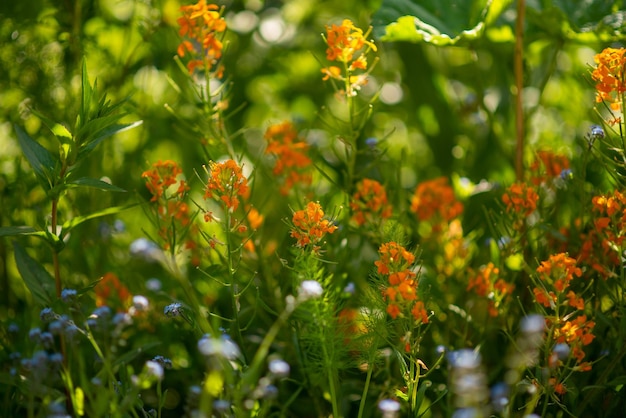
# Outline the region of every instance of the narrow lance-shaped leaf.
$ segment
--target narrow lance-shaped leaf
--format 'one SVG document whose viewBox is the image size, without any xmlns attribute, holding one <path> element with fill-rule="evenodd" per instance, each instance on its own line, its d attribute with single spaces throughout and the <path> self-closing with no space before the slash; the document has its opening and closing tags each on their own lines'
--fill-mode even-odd
<svg viewBox="0 0 626 418">
<path fill-rule="evenodd" d="M 84 177 L 70 181 L 66 183 L 67 187 L 86 187 L 95 188 L 100 190 L 116 192 L 127 192 L 125 190 L 102 180 Z"/>
<path fill-rule="evenodd" d="M 37 261 L 30 257 L 26 251 L 15 241 L 14 246 L 15 259 L 18 270 L 29 290 L 38 304 L 45 306 L 51 305 L 53 299 L 52 294 L 54 287 L 54 279 Z"/>
<path fill-rule="evenodd" d="M 27 235 L 34 235 L 39 233 L 43 233 L 43 231 L 39 231 L 33 227 L 27 226 L 11 226 L 7 227 L 0 227 L 0 237 L 6 236 Z"/>
<path fill-rule="evenodd" d="M 45 190 L 51 189 L 55 183 L 54 174 L 59 164 L 58 159 L 45 148 L 29 136 L 26 132 L 16 125 L 15 129 L 17 133 L 19 143 L 24 155 L 33 169 L 39 182 Z"/>
<path fill-rule="evenodd" d="M 103 210 L 87 215 L 81 216 L 77 216 L 69 220 L 63 224 L 61 233 L 60 235 L 61 239 L 69 232 L 74 228 L 79 225 L 86 221 L 100 217 L 118 213 L 125 210 L 129 209 L 138 205 L 139 204 L 134 203 L 127 205 L 107 208 Z"/>
<path fill-rule="evenodd" d="M 78 152 L 79 158 L 82 158 L 94 150 L 97 145 L 105 139 L 111 136 L 116 134 L 136 127 L 141 125 L 143 121 L 136 121 L 136 122 L 125 124 L 116 124 L 108 127 L 99 132 L 98 136 L 93 139 L 82 147 Z"/>
</svg>

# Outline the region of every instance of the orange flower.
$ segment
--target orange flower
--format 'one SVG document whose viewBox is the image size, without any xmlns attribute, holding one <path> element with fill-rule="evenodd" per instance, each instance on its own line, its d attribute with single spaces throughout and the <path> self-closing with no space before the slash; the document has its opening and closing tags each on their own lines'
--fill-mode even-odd
<svg viewBox="0 0 626 418">
<path fill-rule="evenodd" d="M 185 38 L 178 47 L 177 53 L 181 58 L 188 54 L 193 58 L 187 64 L 188 70 L 192 75 L 196 68 L 205 68 L 208 72 L 213 68 L 221 57 L 223 47 L 222 43 L 218 38 L 226 29 L 226 23 L 222 16 L 218 6 L 214 4 L 206 4 L 206 0 L 199 0 L 197 4 L 182 6 L 180 9 L 183 14 L 177 21 L 180 27 L 179 31 L 179 35 Z M 219 78 L 221 71 L 219 68 L 217 72 Z"/>
<path fill-rule="evenodd" d="M 371 69 L 368 70 L 367 54 L 371 51 L 376 51 L 377 49 L 373 41 L 367 40 L 371 30 L 371 28 L 364 34 L 362 30 L 354 25 L 350 19 L 344 19 L 341 25 L 336 25 L 326 26 L 326 35 L 323 37 L 327 45 L 326 56 L 329 61 L 335 61 L 343 64 L 346 74 L 344 75 L 342 69 L 337 66 L 332 65 L 326 68 L 322 68 L 321 71 L 324 75 L 323 80 L 333 79 L 342 81 L 346 83 L 346 89 L 343 93 L 354 97 L 361 86 L 367 84 L 367 79 L 366 75 Z M 358 69 L 366 72 L 366 74 L 356 75 L 351 74 Z"/>
<path fill-rule="evenodd" d="M 568 257 L 566 253 L 559 253 L 550 256 L 548 260 L 542 261 L 540 266 L 536 270 L 540 278 L 545 282 L 552 284 L 557 291 L 562 292 L 567 287 L 574 276 L 579 277 L 582 275 L 582 270 L 576 266 L 576 260 L 570 257 Z"/>
<path fill-rule="evenodd" d="M 625 55 L 626 49 L 622 48 L 606 48 L 600 53 L 594 56 L 594 60 L 597 66 L 592 73 L 592 79 L 597 82 L 595 87 L 597 92 L 596 97 L 596 102 L 609 101 L 613 110 L 620 110 L 622 98 L 621 97 L 626 90 L 626 82 L 624 68 L 626 64 L 626 59 Z"/>
<path fill-rule="evenodd" d="M 380 274 L 388 274 L 405 270 L 407 268 L 415 262 L 415 256 L 398 243 L 394 242 L 389 242 L 381 245 L 379 249 L 380 259 L 374 263 L 377 267 Z"/>
<path fill-rule="evenodd" d="M 376 51 L 376 47 L 373 42 L 366 39 L 369 34 L 369 30 L 365 35 L 361 29 L 355 26 L 352 21 L 348 19 L 344 19 L 341 25 L 336 25 L 326 26 L 326 35 L 325 39 L 328 47 L 326 51 L 326 56 L 329 61 L 336 61 L 348 64 L 353 60 L 354 55 L 366 45 L 371 49 Z"/>
<path fill-rule="evenodd" d="M 276 176 L 284 176 L 283 184 L 280 190 L 281 194 L 286 195 L 293 186 L 298 183 L 308 185 L 312 183 L 312 175 L 310 169 L 312 166 L 312 161 L 306 154 L 309 147 L 308 143 L 300 139 L 292 123 L 288 122 L 269 126 L 266 131 L 264 137 L 269 143 L 264 153 L 276 155 L 276 160 L 273 172 Z"/>
<path fill-rule="evenodd" d="M 479 269 L 478 273 L 474 273 L 474 276 L 470 278 L 466 290 L 469 291 L 473 289 L 478 296 L 489 298 L 489 315 L 493 317 L 498 317 L 498 308 L 502 303 L 505 297 L 513 292 L 515 286 L 502 279 L 498 279 L 499 269 L 491 262 Z"/>
<path fill-rule="evenodd" d="M 413 317 L 416 322 L 420 322 L 423 324 L 428 324 L 429 322 L 428 314 L 422 301 L 416 301 L 411 310 L 411 313 Z"/>
<path fill-rule="evenodd" d="M 578 295 L 574 292 L 571 289 L 567 294 L 568 302 L 570 306 L 574 307 L 579 310 L 583 310 L 584 308 L 584 300 L 582 297 L 578 297 Z"/>
<path fill-rule="evenodd" d="M 306 209 L 294 212 L 292 220 L 293 226 L 291 232 L 291 236 L 297 240 L 296 246 L 302 249 L 312 244 L 312 249 L 314 253 L 318 252 L 320 247 L 318 245 L 326 234 L 331 234 L 339 228 L 332 224 L 330 220 L 323 219 L 324 213 L 320 204 L 315 202 L 308 202 Z"/>
<path fill-rule="evenodd" d="M 146 186 L 152 195 L 151 201 L 154 202 L 162 198 L 168 199 L 168 198 L 181 195 L 188 190 L 187 183 L 183 180 L 178 180 L 178 176 L 182 174 L 182 170 L 175 161 L 167 160 L 165 161 L 159 161 L 153 164 L 152 168 L 143 172 L 142 177 L 147 179 Z M 170 190 L 169 187 L 178 184 L 176 190 Z M 166 192 L 170 192 L 169 197 Z"/>
<path fill-rule="evenodd" d="M 556 341 L 560 343 L 565 342 L 571 345 L 574 344 L 579 344 L 585 346 L 590 344 L 595 337 L 592 333 L 592 331 L 595 326 L 595 321 L 588 321 L 586 315 L 580 315 L 573 320 L 565 322 L 563 326 L 556 330 L 555 335 Z"/>
<path fill-rule="evenodd" d="M 428 323 L 428 316 L 425 310 L 423 301 L 418 300 L 417 290 L 418 284 L 416 277 L 416 273 L 410 269 L 416 257 L 402 246 L 394 242 L 388 242 L 380 246 L 379 250 L 380 260 L 375 262 L 379 273 L 383 275 L 388 275 L 388 281 L 389 285 L 382 290 L 382 294 L 386 301 L 388 301 L 387 311 L 394 320 L 399 316 L 404 316 L 403 312 L 408 313 L 409 311 L 416 322 Z"/>
<path fill-rule="evenodd" d="M 391 319 L 395 319 L 401 314 L 401 310 L 400 308 L 397 304 L 393 303 L 391 303 L 387 306 L 386 310 L 388 314 L 393 318 Z"/>
<path fill-rule="evenodd" d="M 535 211 L 539 197 L 535 190 L 524 183 L 515 183 L 510 186 L 502 197 L 502 200 L 506 207 L 507 212 L 512 212 L 524 217 L 527 217 Z"/>
<path fill-rule="evenodd" d="M 434 223 L 447 222 L 461 215 L 463 211 L 463 204 L 456 199 L 453 189 L 448 184 L 448 180 L 444 177 L 440 177 L 432 180 L 426 181 L 418 185 L 411 200 L 411 211 L 415 213 L 420 221 L 431 221 Z"/>
<path fill-rule="evenodd" d="M 121 283 L 117 275 L 108 271 L 96 285 L 94 289 L 96 297 L 96 306 L 100 307 L 105 305 L 109 306 L 120 305 L 119 308 L 121 308 L 127 304 L 131 299 L 131 295 L 127 287 Z"/>
<path fill-rule="evenodd" d="M 350 203 L 350 207 L 353 212 L 352 219 L 360 226 L 367 223 L 378 222 L 383 219 L 389 218 L 392 213 L 392 208 L 387 199 L 387 195 L 385 189 L 378 181 L 366 178 L 359 182 L 356 187 L 356 191 Z"/>
<path fill-rule="evenodd" d="M 557 296 L 552 292 L 547 292 L 544 290 L 536 287 L 532 289 L 535 296 L 535 300 L 540 304 L 547 308 L 551 308 L 557 300 Z"/>
<path fill-rule="evenodd" d="M 204 199 L 215 198 L 220 199 L 229 211 L 236 211 L 240 203 L 239 198 L 245 198 L 249 195 L 249 190 L 246 177 L 242 173 L 241 167 L 233 160 L 228 160 L 221 163 L 210 163 L 209 178 L 205 190 Z"/>
<path fill-rule="evenodd" d="M 530 167 L 530 170 L 533 175 L 531 182 L 536 185 L 543 183 L 549 182 L 561 175 L 563 171 L 569 169 L 570 165 L 568 158 L 563 155 L 556 154 L 547 150 L 537 151 L 536 157 Z"/>
<path fill-rule="evenodd" d="M 189 189 L 187 182 L 183 179 L 179 178 L 182 173 L 182 169 L 173 161 L 167 160 L 154 163 L 151 169 L 142 173 L 142 177 L 147 179 L 146 186 L 152 195 L 151 202 L 157 202 L 156 213 L 156 221 L 159 237 L 164 241 L 163 248 L 169 250 L 180 241 L 181 230 L 189 225 L 191 220 L 191 216 L 188 204 L 184 200 Z"/>
</svg>

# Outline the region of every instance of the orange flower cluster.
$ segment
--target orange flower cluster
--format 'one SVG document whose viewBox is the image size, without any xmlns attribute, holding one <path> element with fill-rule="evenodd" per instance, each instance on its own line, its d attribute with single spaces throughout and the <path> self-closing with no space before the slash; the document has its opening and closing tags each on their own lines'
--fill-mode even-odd
<svg viewBox="0 0 626 418">
<path fill-rule="evenodd" d="M 100 307 L 103 306 L 116 306 L 121 309 L 125 307 L 129 302 L 132 296 L 127 287 L 121 283 L 117 275 L 108 271 L 96 285 L 94 289 L 96 297 L 96 306 Z"/>
<path fill-rule="evenodd" d="M 582 245 L 580 250 L 579 259 L 606 278 L 614 275 L 612 268 L 619 265 L 621 261 L 620 249 L 626 238 L 626 195 L 617 190 L 611 195 L 601 195 L 592 197 L 592 208 L 594 216 L 593 229 L 581 235 Z"/>
<path fill-rule="evenodd" d="M 621 248 L 626 237 L 626 195 L 615 189 L 613 196 L 596 196 L 592 198 L 593 211 L 599 215 L 594 222 L 595 230 L 604 236 L 603 245 L 607 250 L 610 248 Z"/>
<path fill-rule="evenodd" d="M 498 310 L 506 296 L 511 294 L 514 290 L 515 286 L 498 277 L 499 275 L 499 269 L 493 263 L 489 262 L 488 264 L 481 267 L 478 272 L 473 275 L 468 282 L 467 291 L 473 290 L 479 296 L 488 298 L 488 311 L 490 316 L 494 317 L 498 317 Z"/>
<path fill-rule="evenodd" d="M 152 195 L 151 201 L 156 202 L 163 198 L 167 200 L 173 197 L 181 196 L 189 189 L 187 184 L 183 179 L 179 180 L 178 176 L 182 174 L 182 170 L 175 161 L 167 160 L 165 161 L 159 161 L 153 164 L 152 168 L 143 172 L 142 177 L 147 179 L 146 186 Z M 169 187 L 177 185 L 176 189 L 170 191 Z"/>
<path fill-rule="evenodd" d="M 557 344 L 567 344 L 571 351 L 571 355 L 576 361 L 576 370 L 586 371 L 591 369 L 591 364 L 582 362 L 585 355 L 582 347 L 590 344 L 595 337 L 592 333 L 595 323 L 586 319 L 586 315 L 582 314 L 571 319 L 576 313 L 584 310 L 585 304 L 584 299 L 576 294 L 573 290 L 569 289 L 570 283 L 575 277 L 582 277 L 582 271 L 576 264 L 576 260 L 563 253 L 559 253 L 550 256 L 548 260 L 543 261 L 536 270 L 542 286 L 533 288 L 536 302 L 556 312 L 555 316 L 547 316 L 546 320 L 548 328 L 552 330 L 551 340 Z M 561 360 L 554 354 L 549 361 L 551 367 L 556 367 L 561 364 Z M 563 306 L 567 307 L 565 313 L 561 307 Z"/>
<path fill-rule="evenodd" d="M 566 156 L 557 154 L 547 150 L 537 151 L 536 157 L 529 168 L 533 176 L 531 180 L 534 185 L 551 182 L 555 178 L 559 177 L 564 171 L 570 168 L 569 160 Z"/>
<path fill-rule="evenodd" d="M 294 212 L 292 219 L 293 227 L 291 231 L 291 236 L 297 240 L 296 246 L 302 249 L 312 244 L 312 251 L 317 254 L 320 248 L 317 244 L 321 242 L 326 233 L 331 234 L 339 228 L 331 223 L 332 222 L 324 218 L 324 212 L 320 204 L 316 202 L 309 202 L 305 209 Z"/>
<path fill-rule="evenodd" d="M 506 207 L 507 212 L 512 212 L 526 218 L 535 211 L 539 197 L 536 191 L 531 187 L 523 183 L 513 183 L 502 196 L 502 200 Z"/>
<path fill-rule="evenodd" d="M 428 323 L 428 315 L 423 302 L 418 300 L 417 289 L 417 282 L 416 273 L 410 269 L 415 260 L 415 256 L 404 248 L 403 246 L 395 242 L 389 242 L 381 245 L 378 252 L 381 259 L 375 262 L 378 273 L 387 277 L 389 285 L 383 291 L 383 295 L 388 302 L 387 312 L 394 320 L 399 316 L 403 316 L 403 312 L 410 307 L 410 313 L 416 322 L 420 322 L 424 324 Z"/>
<path fill-rule="evenodd" d="M 444 177 L 440 177 L 435 179 L 423 182 L 418 185 L 411 200 L 411 211 L 415 213 L 420 221 L 431 221 L 434 223 L 447 222 L 461 215 L 463 211 L 463 204 L 456 199 L 453 188 L 448 185 L 448 180 Z"/>
<path fill-rule="evenodd" d="M 265 151 L 266 154 L 272 154 L 276 156 L 276 161 L 273 172 L 276 176 L 285 176 L 283 184 L 280 189 L 281 194 L 286 195 L 295 184 L 302 184 L 309 185 L 312 181 L 312 176 L 310 169 L 312 165 L 312 161 L 306 154 L 309 147 L 308 143 L 300 139 L 296 130 L 292 123 L 288 122 L 272 125 L 268 127 L 265 133 L 264 138 L 268 141 L 268 145 Z"/>
<path fill-rule="evenodd" d="M 351 96 L 356 95 L 357 90 L 367 82 L 367 73 L 356 75 L 351 74 L 356 70 L 360 70 L 367 71 L 368 64 L 367 59 L 367 54 L 370 50 L 377 51 L 375 44 L 367 39 L 370 33 L 371 29 L 364 34 L 362 30 L 354 25 L 350 19 L 344 19 L 341 25 L 336 25 L 326 26 L 326 35 L 324 38 L 327 45 L 326 56 L 329 61 L 335 61 L 343 64 L 346 74 L 345 76 L 342 69 L 337 66 L 330 66 L 322 69 L 321 71 L 324 75 L 323 80 L 333 79 L 345 82 L 348 86 L 347 94 Z"/>
<path fill-rule="evenodd" d="M 209 175 L 205 190 L 204 199 L 218 198 L 223 202 L 227 210 L 232 212 L 236 211 L 239 206 L 240 202 L 239 198 L 246 198 L 249 193 L 249 189 L 246 177 L 242 173 L 241 167 L 233 160 L 227 160 L 221 163 L 214 162 L 210 164 Z M 210 212 L 204 215 L 207 222 L 212 219 Z"/>
<path fill-rule="evenodd" d="M 206 4 L 206 0 L 199 0 L 197 4 L 182 6 L 180 9 L 183 14 L 177 21 L 180 27 L 179 33 L 184 39 L 178 47 L 177 53 L 181 58 L 188 54 L 193 58 L 187 63 L 187 68 L 192 75 L 196 68 L 203 68 L 207 71 L 211 71 L 215 66 L 222 54 L 223 44 L 219 38 L 226 29 L 226 23 L 219 10 L 218 6 L 214 4 Z M 218 78 L 221 77 L 222 70 L 218 69 L 217 74 Z"/>
<path fill-rule="evenodd" d="M 373 222 L 379 222 L 380 220 L 389 218 L 392 213 L 392 208 L 387 199 L 386 191 L 382 184 L 375 180 L 365 178 L 357 184 L 355 193 L 350 203 L 350 207 L 353 213 L 352 218 L 359 226 Z"/>
<path fill-rule="evenodd" d="M 151 202 L 157 202 L 157 214 L 158 234 L 165 242 L 164 249 L 169 250 L 176 241 L 176 236 L 180 235 L 180 229 L 187 227 L 190 223 L 190 209 L 188 205 L 184 200 L 189 187 L 186 181 L 180 178 L 182 170 L 175 161 L 167 160 L 165 161 L 159 161 L 153 164 L 151 169 L 142 173 L 142 177 L 147 179 L 146 186 L 152 195 Z M 178 235 L 175 229 L 179 230 Z"/>
<path fill-rule="evenodd" d="M 626 63 L 626 56 L 625 58 L 626 49 L 622 48 L 606 48 L 600 53 L 594 56 L 594 60 L 597 65 L 592 74 L 592 79 L 597 82 L 596 87 L 596 102 L 609 101 L 613 110 L 620 110 L 621 106 L 623 93 L 626 92 L 626 75 L 624 70 Z"/>
</svg>

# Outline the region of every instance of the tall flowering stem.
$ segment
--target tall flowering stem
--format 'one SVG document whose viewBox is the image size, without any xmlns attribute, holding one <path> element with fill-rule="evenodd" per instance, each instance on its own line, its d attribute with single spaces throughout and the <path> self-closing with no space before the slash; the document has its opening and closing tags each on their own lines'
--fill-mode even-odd
<svg viewBox="0 0 626 418">
<path fill-rule="evenodd" d="M 197 3 L 192 5 L 183 5 L 180 9 L 183 14 L 177 21 L 180 27 L 179 34 L 183 39 L 176 52 L 181 57 L 190 56 L 187 68 L 192 75 L 197 68 L 203 69 L 207 72 L 214 71 L 222 54 L 223 45 L 221 39 L 226 29 L 226 23 L 218 6 L 214 4 L 207 4 L 205 0 L 201 0 Z M 221 67 L 217 74 L 221 77 Z"/>
<path fill-rule="evenodd" d="M 544 404 L 544 412 L 549 402 L 549 394 L 554 393 L 561 396 L 568 390 L 565 381 L 573 371 L 591 371 L 591 363 L 583 361 L 585 354 L 583 348 L 591 343 L 595 337 L 592 333 L 596 323 L 586 317 L 584 299 L 569 287 L 573 281 L 582 276 L 582 270 L 577 265 L 577 261 L 564 253 L 558 253 L 552 255 L 537 267 L 535 285 L 533 292 L 536 303 L 544 308 L 547 328 L 547 338 L 545 348 L 544 361 L 550 376 L 544 382 L 547 389 Z"/>
<path fill-rule="evenodd" d="M 180 266 L 176 256 L 180 250 L 196 248 L 196 243 L 187 236 L 194 226 L 193 219 L 189 206 L 185 201 L 189 187 L 187 182 L 182 176 L 183 170 L 177 163 L 171 160 L 155 162 L 151 168 L 141 173 L 146 182 L 146 186 L 152 196 L 150 200 L 153 206 L 153 221 L 157 229 L 157 233 L 162 242 L 162 248 L 170 255 L 165 261 L 170 272 L 180 284 L 190 305 L 198 315 L 193 325 L 197 325 L 201 334 L 213 331 L 198 300 L 196 293 Z"/>
<path fill-rule="evenodd" d="M 360 132 L 369 116 L 370 103 L 366 109 L 366 113 L 362 116 L 362 111 L 358 109 L 354 100 L 361 88 L 367 83 L 369 74 L 376 63 L 376 58 L 373 64 L 368 63 L 368 53 L 378 51 L 373 41 L 368 39 L 371 33 L 371 27 L 365 32 L 348 19 L 344 19 L 340 25 L 333 24 L 326 27 L 326 33 L 323 37 L 327 45 L 326 54 L 327 61 L 335 63 L 321 69 L 323 80 L 332 82 L 338 97 L 346 100 L 348 116 L 347 127 L 347 133 L 340 133 L 339 137 L 345 144 L 345 162 L 347 166 L 348 176 L 347 186 L 349 191 L 353 186 L 352 182 L 355 176 L 355 169 L 357 153 L 357 142 Z"/>
<path fill-rule="evenodd" d="M 420 337 L 420 327 L 429 323 L 429 316 L 424 303 L 419 297 L 417 292 L 418 286 L 417 273 L 412 269 L 415 262 L 415 256 L 404 247 L 396 242 L 392 241 L 381 245 L 378 251 L 380 258 L 375 263 L 379 275 L 387 280 L 382 285 L 382 295 L 387 305 L 386 312 L 400 327 L 402 336 L 398 342 L 406 356 L 408 356 L 408 370 L 405 370 L 404 377 L 407 387 L 411 410 L 415 411 L 419 410 L 417 395 L 419 382 L 421 378 L 421 369 L 425 364 L 414 355 L 419 352 Z"/>
<path fill-rule="evenodd" d="M 163 241 L 164 250 L 175 253 L 177 245 L 182 239 L 191 223 L 190 209 L 185 200 L 186 194 L 189 189 L 187 182 L 181 176 L 183 171 L 176 162 L 169 160 L 155 162 L 150 169 L 143 172 L 142 176 L 146 181 L 146 186 L 152 195 L 151 200 L 155 205 L 155 220 L 158 231 L 158 235 Z"/>
<path fill-rule="evenodd" d="M 223 145 L 230 156 L 234 158 L 235 154 L 230 137 L 224 125 L 223 113 L 228 107 L 225 84 L 221 80 L 224 74 L 224 67 L 220 62 L 224 48 L 223 40 L 227 27 L 223 14 L 223 8 L 214 4 L 207 4 L 206 0 L 200 0 L 194 4 L 181 6 L 180 10 L 182 14 L 177 20 L 181 42 L 177 49 L 177 60 L 183 59 L 187 60 L 186 68 L 198 98 L 202 103 L 202 109 L 207 123 L 200 124 L 197 129 L 203 137 L 203 145 L 207 146 L 204 151 L 210 154 L 209 146 L 219 142 Z"/>
<path fill-rule="evenodd" d="M 205 187 L 204 200 L 217 200 L 221 205 L 224 218 L 223 227 L 226 238 L 226 250 L 225 255 L 228 271 L 229 281 L 228 286 L 230 291 L 233 320 L 233 330 L 238 344 L 243 345 L 239 320 L 239 299 L 240 295 L 236 280 L 237 267 L 235 261 L 235 256 L 242 248 L 236 246 L 234 240 L 236 231 L 242 229 L 244 219 L 237 214 L 243 200 L 248 198 L 250 191 L 248 180 L 243 173 L 242 166 L 235 161 L 230 159 L 222 162 L 212 162 L 206 170 L 208 177 Z M 205 222 L 211 222 L 215 220 L 212 213 L 207 211 L 204 216 Z"/>
</svg>

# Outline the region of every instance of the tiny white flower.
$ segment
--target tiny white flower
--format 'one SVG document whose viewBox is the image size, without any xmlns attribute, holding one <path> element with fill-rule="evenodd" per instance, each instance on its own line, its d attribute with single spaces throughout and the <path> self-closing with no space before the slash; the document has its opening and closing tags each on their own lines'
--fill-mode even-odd
<svg viewBox="0 0 626 418">
<path fill-rule="evenodd" d="M 322 295 L 323 289 L 320 283 L 314 280 L 304 280 L 299 287 L 298 298 L 301 302 L 311 299 L 318 298 Z"/>
<path fill-rule="evenodd" d="M 146 371 L 149 376 L 153 376 L 155 378 L 160 382 L 163 378 L 164 374 L 164 370 L 162 365 L 158 362 L 156 361 L 151 360 L 147 361 L 145 365 Z"/>
</svg>

